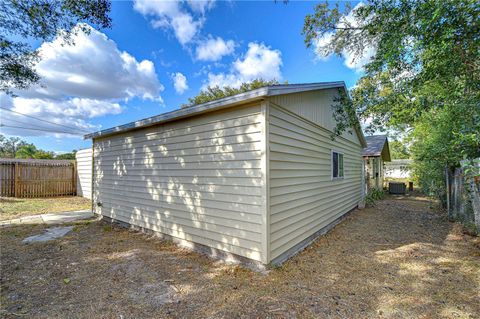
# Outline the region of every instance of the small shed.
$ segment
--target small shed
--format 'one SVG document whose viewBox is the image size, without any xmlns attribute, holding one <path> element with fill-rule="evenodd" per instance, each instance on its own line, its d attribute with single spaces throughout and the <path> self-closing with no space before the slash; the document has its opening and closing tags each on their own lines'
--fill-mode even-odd
<svg viewBox="0 0 480 319">
<path fill-rule="evenodd" d="M 362 150 L 367 145 L 358 124 L 336 139 L 331 138 L 335 125 L 332 109 L 340 94 L 347 92 L 343 82 L 329 82 L 269 86 L 203 104 L 185 108 L 87 135 L 93 142 L 93 210 L 105 218 L 121 222 L 132 227 L 153 231 L 183 246 L 201 250 L 217 257 L 266 264 L 279 264 L 303 248 L 338 222 L 364 199 Z"/>
<path fill-rule="evenodd" d="M 392 161 L 391 160 L 389 145 L 387 135 L 376 135 L 372 136 L 366 136 L 367 147 L 363 148 L 362 154 L 364 159 L 365 171 L 366 184 L 368 190 L 372 188 L 382 189 L 383 187 L 385 170 L 384 163 Z"/>
</svg>

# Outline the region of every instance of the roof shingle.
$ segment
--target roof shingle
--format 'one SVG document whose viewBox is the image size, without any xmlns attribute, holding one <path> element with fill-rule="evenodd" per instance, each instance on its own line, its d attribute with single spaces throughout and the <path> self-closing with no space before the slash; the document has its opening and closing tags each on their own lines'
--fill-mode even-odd
<svg viewBox="0 0 480 319">
<path fill-rule="evenodd" d="M 365 147 L 362 151 L 362 155 L 365 156 L 381 156 L 384 146 L 387 141 L 387 136 L 385 135 L 376 135 L 372 136 L 366 136 L 367 147 Z"/>
</svg>

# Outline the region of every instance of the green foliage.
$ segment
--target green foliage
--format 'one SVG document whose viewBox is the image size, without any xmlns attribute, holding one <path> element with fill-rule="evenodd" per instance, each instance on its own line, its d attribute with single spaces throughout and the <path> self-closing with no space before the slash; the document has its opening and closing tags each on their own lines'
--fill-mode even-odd
<svg viewBox="0 0 480 319">
<path fill-rule="evenodd" d="M 38 150 L 37 149 L 33 144 L 25 144 L 18 148 L 18 149 L 15 155 L 15 158 L 25 159 L 29 159 L 34 158 L 34 157 Z"/>
<path fill-rule="evenodd" d="M 75 159 L 75 155 L 76 151 L 69 153 L 62 154 L 57 156 L 52 152 L 46 151 L 39 149 L 33 144 L 27 142 L 17 137 L 12 137 L 8 138 L 0 134 L 0 158 L 8 158 L 31 159 Z"/>
<path fill-rule="evenodd" d="M 393 159 L 409 159 L 410 157 L 410 153 L 408 147 L 405 142 L 394 140 L 389 142 L 390 151 L 392 160 Z"/>
<path fill-rule="evenodd" d="M 443 198 L 445 193 L 445 167 L 453 168 L 460 166 L 460 161 L 466 158 L 475 158 L 480 156 L 480 116 L 480 109 L 467 107 L 460 105 L 455 106 L 448 106 L 423 114 L 416 124 L 411 134 L 412 142 L 411 153 L 414 160 L 413 168 L 415 176 L 424 191 L 428 194 Z"/>
<path fill-rule="evenodd" d="M 74 150 L 71 152 L 65 153 L 57 155 L 55 158 L 55 159 L 70 160 L 75 160 L 76 157 L 75 156 L 77 151 L 75 150 Z"/>
<path fill-rule="evenodd" d="M 478 180 L 480 177 L 480 158 L 475 158 L 477 159 L 465 159 L 461 162 L 461 166 L 465 175 L 469 178 L 473 178 Z"/>
<path fill-rule="evenodd" d="M 0 157 L 5 158 L 15 158 L 17 152 L 20 147 L 27 145 L 27 143 L 19 138 L 17 137 L 12 137 L 8 138 L 0 134 Z"/>
<path fill-rule="evenodd" d="M 422 1 L 405 0 L 401 1 L 366 1 L 352 9 L 350 5 L 340 5 L 330 6 L 325 3 L 317 5 L 313 14 L 307 15 L 303 31 L 307 46 L 318 45 L 317 38 L 323 38 L 322 45 L 316 49 L 323 55 L 349 53 L 359 58 L 367 48 L 374 48 L 375 54 L 365 68 L 365 73 L 350 93 L 351 101 L 345 99 L 335 109 L 338 130 L 334 133 L 340 134 L 348 126 L 344 123 L 350 120 L 355 113 L 363 120 L 369 119 L 371 124 L 367 128 L 367 132 L 382 130 L 391 128 L 406 132 L 410 141 L 410 151 L 414 161 L 414 171 L 423 189 L 429 193 L 441 197 L 444 187 L 444 166 L 457 167 L 462 157 L 474 158 L 480 156 L 480 106 L 480 2 L 473 0 L 428 0 Z M 406 155 L 400 150 L 400 156 Z"/>
<path fill-rule="evenodd" d="M 33 38 L 43 41 L 50 41 L 56 36 L 61 36 L 66 44 L 73 44 L 72 35 L 80 32 L 90 32 L 90 27 L 85 22 L 100 28 L 111 28 L 111 20 L 109 16 L 111 3 L 107 0 L 7 0 L 1 0 L 0 5 L 0 91 L 11 93 L 11 89 L 25 89 L 38 82 L 40 78 L 35 70 L 35 66 L 39 59 L 38 53 L 29 44 Z"/>
<path fill-rule="evenodd" d="M 366 205 L 370 206 L 374 206 L 375 202 L 384 198 L 385 196 L 384 190 L 376 188 L 371 188 L 373 189 L 370 189 L 365 198 Z"/>
<path fill-rule="evenodd" d="M 188 99 L 189 103 L 181 106 L 184 107 L 190 107 L 196 105 L 201 104 L 212 101 L 242 93 L 263 87 L 273 85 L 277 85 L 280 83 L 276 80 L 272 80 L 268 81 L 263 79 L 255 79 L 253 81 L 241 84 L 240 87 L 236 88 L 228 86 L 223 87 L 215 86 L 210 86 L 206 89 L 201 91 L 197 96 Z"/>
</svg>

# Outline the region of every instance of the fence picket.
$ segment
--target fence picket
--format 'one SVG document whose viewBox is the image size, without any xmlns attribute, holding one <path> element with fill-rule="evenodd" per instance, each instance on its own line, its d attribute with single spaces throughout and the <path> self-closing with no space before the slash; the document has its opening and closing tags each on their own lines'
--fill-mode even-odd
<svg viewBox="0 0 480 319">
<path fill-rule="evenodd" d="M 76 195 L 76 165 L 71 161 L 27 160 L 5 159 L 0 159 L 0 196 L 5 197 L 24 197 L 28 198 L 57 196 Z"/>
</svg>

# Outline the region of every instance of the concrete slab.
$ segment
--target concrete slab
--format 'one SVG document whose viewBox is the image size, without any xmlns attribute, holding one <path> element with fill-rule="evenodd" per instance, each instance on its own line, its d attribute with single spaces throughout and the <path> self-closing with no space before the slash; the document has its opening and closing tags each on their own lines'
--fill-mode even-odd
<svg viewBox="0 0 480 319">
<path fill-rule="evenodd" d="M 59 224 L 68 222 L 72 222 L 78 220 L 93 218 L 95 216 L 91 210 L 81 210 L 79 211 L 75 211 L 55 213 L 38 215 L 28 216 L 23 217 L 4 221 L 0 221 L 0 226 L 6 226 L 22 224 Z"/>
<path fill-rule="evenodd" d="M 73 226 L 68 226 L 66 227 L 57 227 L 46 229 L 43 234 L 36 235 L 25 238 L 22 242 L 28 244 L 28 243 L 39 242 L 43 242 L 53 240 L 64 236 L 73 229 Z"/>
<path fill-rule="evenodd" d="M 43 222 L 43 223 L 50 224 L 55 224 L 76 221 L 74 220 L 79 220 L 88 219 L 94 217 L 94 215 L 91 210 L 83 210 L 81 211 L 76 211 L 60 213 L 52 214 L 47 214 L 41 215 Z"/>
</svg>

